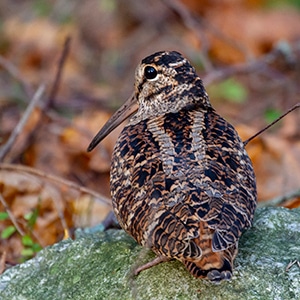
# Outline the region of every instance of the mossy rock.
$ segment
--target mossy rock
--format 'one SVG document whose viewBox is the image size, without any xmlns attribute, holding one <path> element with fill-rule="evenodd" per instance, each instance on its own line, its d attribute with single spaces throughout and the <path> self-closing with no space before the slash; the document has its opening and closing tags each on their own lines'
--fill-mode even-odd
<svg viewBox="0 0 300 300">
<path fill-rule="evenodd" d="M 300 299 L 300 269 L 297 263 L 286 269 L 290 262 L 300 259 L 300 209 L 289 210 L 282 208 L 263 208 L 257 210 L 253 227 L 242 235 L 239 247 L 239 253 L 235 261 L 234 277 L 231 281 L 216 285 L 200 279 L 194 279 L 179 261 L 166 262 L 144 271 L 135 277 L 132 271 L 135 267 L 152 259 L 154 254 L 142 248 L 122 230 L 110 230 L 105 232 L 87 233 L 81 232 L 75 241 L 69 239 L 44 249 L 34 258 L 8 270 L 0 276 L 0 299 L 19 300 L 28 299 L 32 300 L 63 299 L 165 299 L 227 299 Z"/>
</svg>

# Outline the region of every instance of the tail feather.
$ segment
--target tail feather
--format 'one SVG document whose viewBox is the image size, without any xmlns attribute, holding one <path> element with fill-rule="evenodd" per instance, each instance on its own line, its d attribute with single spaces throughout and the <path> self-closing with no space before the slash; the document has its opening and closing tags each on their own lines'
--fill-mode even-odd
<svg viewBox="0 0 300 300">
<path fill-rule="evenodd" d="M 202 251 L 202 255 L 197 259 L 189 257 L 183 257 L 181 260 L 184 264 L 190 273 L 195 277 L 206 278 L 213 282 L 219 282 L 223 280 L 227 280 L 231 279 L 232 275 L 233 265 L 233 261 L 237 253 L 237 243 L 231 246 L 226 249 L 219 251 L 214 251 L 212 246 L 212 242 L 214 231 L 210 228 L 204 222 L 200 222 L 199 231 L 199 237 L 192 241 L 199 246 Z"/>
<path fill-rule="evenodd" d="M 233 262 L 236 250 L 236 246 L 232 246 L 232 247 L 223 251 L 219 252 L 211 253 L 208 257 L 204 257 L 199 260 L 195 261 L 190 261 L 186 260 L 182 261 L 188 270 L 194 277 L 199 278 L 206 278 L 213 282 L 217 283 L 223 280 L 230 280 L 232 276 Z"/>
</svg>

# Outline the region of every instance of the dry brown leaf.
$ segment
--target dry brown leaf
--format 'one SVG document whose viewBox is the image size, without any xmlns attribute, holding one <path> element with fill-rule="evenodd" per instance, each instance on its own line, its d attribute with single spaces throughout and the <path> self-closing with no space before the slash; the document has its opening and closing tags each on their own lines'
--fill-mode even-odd
<svg viewBox="0 0 300 300">
<path fill-rule="evenodd" d="M 111 210 L 111 207 L 107 206 L 95 201 L 88 195 L 82 195 L 74 201 L 72 202 L 73 208 L 73 215 L 75 222 L 75 224 L 79 227 L 87 227 L 96 225 L 103 221 L 107 215 Z"/>
<path fill-rule="evenodd" d="M 292 41 L 300 36 L 300 14 L 297 10 L 285 9 L 264 11 L 258 10 L 250 10 L 246 7 L 235 5 L 231 5 L 225 9 L 221 8 L 212 10 L 206 16 L 211 24 L 219 30 L 226 36 L 230 36 L 231 40 L 236 42 L 254 56 L 258 56 L 265 53 L 271 49 L 273 45 L 282 40 Z M 222 40 L 214 35 L 211 35 L 212 46 L 211 47 L 211 53 L 221 61 L 229 63 L 237 63 L 245 60 L 244 53 L 237 48 L 230 45 L 227 40 Z"/>
<path fill-rule="evenodd" d="M 35 83 L 40 84 L 41 81 L 49 81 L 49 76 L 54 76 L 56 70 L 61 48 L 65 40 L 66 36 L 70 35 L 73 37 L 71 51 L 65 63 L 63 72 L 64 74 L 64 79 L 79 85 L 81 81 L 85 83 L 84 76 L 80 75 L 81 69 L 78 57 L 79 51 L 77 36 L 78 35 L 76 27 L 70 24 L 57 24 L 46 18 L 38 18 L 27 21 L 22 20 L 16 16 L 8 19 L 4 22 L 2 31 L 9 42 L 10 46 L 7 58 L 16 64 L 28 83 Z M 65 90 L 64 85 L 61 85 L 61 92 Z"/>
<path fill-rule="evenodd" d="M 295 198 L 285 202 L 283 205 L 283 206 L 287 208 L 292 209 L 300 207 L 300 197 L 296 197 L 298 198 Z"/>
<path fill-rule="evenodd" d="M 86 151 L 87 148 L 93 137 L 100 129 L 109 118 L 111 116 L 107 112 L 101 111 L 96 112 L 88 112 L 82 115 L 76 117 L 73 121 L 74 126 L 66 128 L 61 134 L 61 138 L 65 145 L 66 145 L 66 149 L 69 149 L 69 154 L 77 156 L 78 155 L 84 155 L 89 158 L 88 163 L 87 169 L 93 171 L 102 172 L 109 172 L 110 168 L 111 155 L 116 141 L 119 134 L 122 129 L 122 126 L 116 129 L 108 136 L 101 143 L 94 151 L 89 154 Z M 79 127 L 83 130 L 88 134 L 83 135 L 82 131 L 79 131 Z"/>
<path fill-rule="evenodd" d="M 27 222 L 24 217 L 28 213 L 32 212 L 34 209 L 38 209 L 38 217 L 32 232 L 35 240 L 43 247 L 54 243 L 62 239 L 66 229 L 72 229 L 82 225 L 89 226 L 99 223 L 104 219 L 111 207 L 99 202 L 92 203 L 95 201 L 89 196 L 84 196 L 79 193 L 69 189 L 63 188 L 48 182 L 44 179 L 18 171 L 10 171 L 0 170 L 0 191 L 15 219 L 24 232 L 28 233 Z M 8 261 L 14 261 L 19 258 L 22 249 L 21 236 L 16 233 L 1 243 L 0 247 L 0 251 L 7 251 L 7 257 Z M 12 223 L 8 220 L 0 221 L 0 232 Z M 5 210 L 0 203 L 0 211 Z"/>
<path fill-rule="evenodd" d="M 300 141 L 291 141 L 284 136 L 278 133 L 268 134 L 270 133 L 266 133 L 250 142 L 245 148 L 252 160 L 254 167 L 257 179 L 258 195 L 259 201 L 265 201 L 288 193 L 299 188 L 300 176 Z M 239 133 L 244 140 L 254 134 L 255 132 L 245 126 L 238 126 L 237 129 Z"/>
</svg>

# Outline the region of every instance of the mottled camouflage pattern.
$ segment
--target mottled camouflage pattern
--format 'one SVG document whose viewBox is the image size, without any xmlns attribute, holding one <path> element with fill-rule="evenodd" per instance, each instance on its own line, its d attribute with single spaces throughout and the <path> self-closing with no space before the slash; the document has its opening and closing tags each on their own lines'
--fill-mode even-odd
<svg viewBox="0 0 300 300">
<path fill-rule="evenodd" d="M 159 52 L 145 58 L 137 68 L 135 88 L 139 109 L 121 133 L 114 150 L 111 169 L 111 190 L 114 210 L 121 226 L 143 246 L 151 248 L 155 253 L 182 261 L 192 275 L 218 281 L 231 278 L 234 259 L 237 253 L 238 242 L 243 230 L 251 225 L 256 204 L 256 182 L 251 162 L 237 133 L 233 127 L 215 112 L 210 103 L 202 82 L 189 62 L 176 52 Z M 148 80 L 144 77 L 144 68 L 149 65 L 154 66 L 158 73 L 156 78 Z"/>
</svg>

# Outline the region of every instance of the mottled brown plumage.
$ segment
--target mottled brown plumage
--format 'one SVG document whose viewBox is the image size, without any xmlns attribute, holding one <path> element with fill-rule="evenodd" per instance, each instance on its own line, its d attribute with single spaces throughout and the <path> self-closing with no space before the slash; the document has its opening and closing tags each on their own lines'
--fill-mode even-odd
<svg viewBox="0 0 300 300">
<path fill-rule="evenodd" d="M 256 182 L 251 162 L 235 129 L 212 108 L 202 82 L 189 62 L 177 52 L 158 52 L 144 59 L 137 68 L 134 94 L 103 128 L 91 143 L 89 151 L 126 117 L 135 112 L 129 123 L 123 130 L 115 146 L 111 168 L 111 191 L 114 211 L 121 226 L 142 245 L 151 249 L 159 256 L 177 259 L 183 263 L 192 275 L 208 279 L 215 282 L 231 278 L 234 259 L 237 253 L 238 242 L 243 230 L 251 225 L 256 203 Z M 138 109 L 134 106 L 137 101 Z"/>
</svg>

